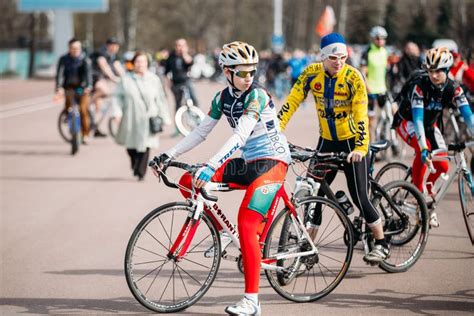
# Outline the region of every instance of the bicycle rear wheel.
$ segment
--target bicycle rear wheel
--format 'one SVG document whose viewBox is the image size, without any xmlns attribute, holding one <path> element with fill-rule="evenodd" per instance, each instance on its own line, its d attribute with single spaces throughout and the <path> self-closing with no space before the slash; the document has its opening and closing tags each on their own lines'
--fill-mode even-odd
<svg viewBox="0 0 474 316">
<path fill-rule="evenodd" d="M 203 213 L 198 227 L 185 256 L 179 260 L 175 260 L 174 256 L 169 252 L 176 239 L 182 232 L 183 225 L 188 221 L 194 221 L 188 217 L 192 212 L 191 206 L 186 203 L 168 203 L 152 211 L 138 224 L 129 241 L 126 252 L 124 265 L 127 283 L 134 297 L 145 307 L 156 312 L 169 313 L 181 311 L 197 302 L 208 290 L 216 277 L 220 262 L 220 240 L 216 229 L 208 215 Z M 214 255 L 210 258 L 204 257 L 204 252 L 211 247 L 215 247 Z M 182 247 L 182 242 L 175 252 L 179 251 Z"/>
<path fill-rule="evenodd" d="M 311 250 L 310 244 L 303 236 L 301 227 L 297 225 L 294 217 L 288 213 L 286 208 L 277 215 L 269 230 L 264 247 L 264 258 L 268 259 L 277 258 L 274 269 L 265 271 L 268 280 L 277 293 L 289 300 L 296 302 L 311 302 L 322 298 L 334 290 L 342 280 L 349 268 L 352 257 L 353 247 L 353 234 L 350 221 L 337 204 L 329 200 L 318 197 L 311 197 L 302 200 L 297 207 L 298 218 L 303 218 L 304 210 L 310 207 L 314 208 L 317 203 L 321 206 L 321 214 L 315 214 L 321 222 L 314 241 L 317 248 L 316 254 L 292 258 L 281 258 L 282 253 L 297 253 Z M 346 245 L 344 241 L 346 235 L 350 242 Z"/>
<path fill-rule="evenodd" d="M 204 119 L 205 115 L 198 107 L 194 106 L 181 106 L 177 111 L 175 116 L 175 120 L 176 126 L 180 133 L 184 136 L 186 136 L 200 124 L 203 119 Z"/>
<path fill-rule="evenodd" d="M 405 181 L 395 181 L 384 185 L 383 190 L 388 194 L 385 195 L 381 192 L 374 192 L 373 204 L 381 216 L 386 240 L 390 243 L 391 256 L 379 264 L 380 268 L 388 272 L 404 272 L 414 265 L 421 256 L 426 245 L 428 238 L 429 227 L 427 206 L 423 196 L 415 186 Z M 392 201 L 398 212 L 393 209 L 388 200 L 387 197 Z M 373 246 L 369 244 L 369 249 Z"/>
<path fill-rule="evenodd" d="M 374 181 L 383 186 L 393 181 L 402 180 L 406 181 L 411 182 L 411 168 L 405 164 L 400 162 L 390 162 L 385 165 L 379 170 L 374 179 Z"/>
<path fill-rule="evenodd" d="M 464 172 L 459 175 L 458 181 L 458 185 L 462 212 L 467 231 L 472 244 L 474 245 L 474 200 L 472 192 L 472 178 L 470 174 Z"/>
</svg>

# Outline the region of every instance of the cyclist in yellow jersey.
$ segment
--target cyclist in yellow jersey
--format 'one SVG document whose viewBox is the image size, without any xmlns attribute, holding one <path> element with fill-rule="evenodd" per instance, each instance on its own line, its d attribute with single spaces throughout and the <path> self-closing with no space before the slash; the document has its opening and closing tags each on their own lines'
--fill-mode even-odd
<svg viewBox="0 0 474 316">
<path fill-rule="evenodd" d="M 321 38 L 321 54 L 323 62 L 309 65 L 297 80 L 278 115 L 282 132 L 294 113 L 310 92 L 314 96 L 319 121 L 320 131 L 320 138 L 317 146 L 318 152 L 345 152 L 349 153 L 347 162 L 343 166 L 349 190 L 353 201 L 363 214 L 376 240 L 374 249 L 364 257 L 365 261 L 373 263 L 381 262 L 389 257 L 390 251 L 384 237 L 383 229 L 380 217 L 369 199 L 368 190 L 368 171 L 369 159 L 367 154 L 369 142 L 368 125 L 368 101 L 366 87 L 363 77 L 359 71 L 350 65 L 345 64 L 347 57 L 347 49 L 343 36 L 337 33 L 332 33 Z M 310 215 L 306 225 L 311 236 L 315 237 L 320 223 L 316 221 L 322 217 Z M 337 172 L 327 173 L 326 179 L 330 185 L 335 178 Z M 320 190 L 317 195 L 322 196 L 325 194 Z M 322 210 L 315 209 L 315 215 Z"/>
</svg>

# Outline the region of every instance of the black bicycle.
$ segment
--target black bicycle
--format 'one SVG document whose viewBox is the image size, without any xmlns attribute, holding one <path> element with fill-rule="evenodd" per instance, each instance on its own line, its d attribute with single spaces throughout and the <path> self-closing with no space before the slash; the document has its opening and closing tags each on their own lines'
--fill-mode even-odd
<svg viewBox="0 0 474 316">
<path fill-rule="evenodd" d="M 405 181 L 394 181 L 382 186 L 372 178 L 372 171 L 369 176 L 371 200 L 382 219 L 385 238 L 389 242 L 391 250 L 391 256 L 380 263 L 378 267 L 388 272 L 404 272 L 414 265 L 421 256 L 428 240 L 429 223 L 427 206 L 423 196 L 415 186 Z M 306 176 L 297 177 L 294 194 L 297 202 L 300 197 L 316 196 L 320 188 L 324 193 L 330 200 L 337 202 L 336 196 L 325 180 L 325 174 L 332 170 L 340 170 L 341 164 L 347 160 L 347 153 L 326 153 L 322 154 L 312 149 L 291 145 L 292 158 L 303 163 L 313 159 L 318 165 L 318 169 L 309 171 Z M 375 240 L 371 231 L 360 212 L 359 216 L 355 216 L 352 221 L 352 225 L 354 236 L 354 244 L 361 240 L 366 254 L 373 249 Z M 370 145 L 370 168 L 373 168 L 377 152 L 390 148 L 390 142 L 385 141 Z M 314 213 L 313 209 L 305 209 L 306 214 Z"/>
</svg>

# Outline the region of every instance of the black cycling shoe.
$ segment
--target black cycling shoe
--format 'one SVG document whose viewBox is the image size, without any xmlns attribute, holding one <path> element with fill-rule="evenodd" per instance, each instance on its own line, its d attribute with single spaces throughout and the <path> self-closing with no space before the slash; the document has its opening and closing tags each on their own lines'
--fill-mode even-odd
<svg viewBox="0 0 474 316">
<path fill-rule="evenodd" d="M 103 138 L 101 137 L 106 137 L 107 135 L 103 133 L 98 129 L 96 129 L 94 133 L 94 137 L 98 137 Z"/>
</svg>

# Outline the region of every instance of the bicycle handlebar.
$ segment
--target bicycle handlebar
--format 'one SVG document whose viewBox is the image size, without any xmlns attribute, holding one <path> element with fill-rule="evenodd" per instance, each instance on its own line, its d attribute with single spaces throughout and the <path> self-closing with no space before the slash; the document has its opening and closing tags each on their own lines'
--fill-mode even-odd
<svg viewBox="0 0 474 316">
<path fill-rule="evenodd" d="M 197 165 L 190 165 L 182 162 L 174 161 L 167 162 L 161 170 L 153 160 L 149 162 L 149 166 L 155 170 L 163 181 L 166 186 L 173 188 L 180 188 L 177 184 L 170 181 L 169 180 L 166 174 L 167 167 L 174 167 L 185 170 L 193 175 L 201 166 Z M 207 200 L 214 202 L 218 202 L 218 197 L 213 195 L 208 194 L 204 188 L 200 188 L 200 194 Z"/>
<path fill-rule="evenodd" d="M 313 157 L 320 163 L 342 163 L 346 161 L 349 154 L 344 152 L 340 152 L 334 153 L 336 152 L 321 153 L 316 150 L 309 148 L 303 148 L 289 143 L 290 152 L 293 159 L 299 161 L 304 162 Z"/>
</svg>

